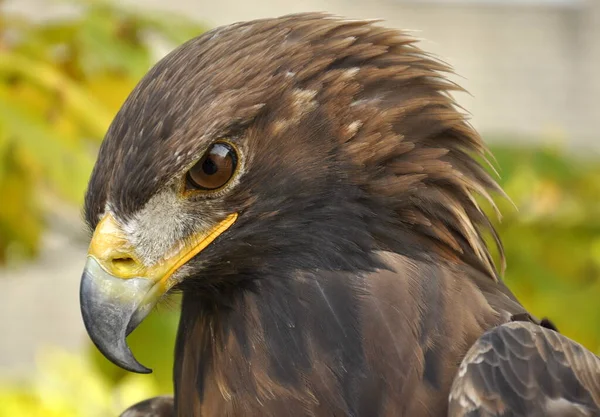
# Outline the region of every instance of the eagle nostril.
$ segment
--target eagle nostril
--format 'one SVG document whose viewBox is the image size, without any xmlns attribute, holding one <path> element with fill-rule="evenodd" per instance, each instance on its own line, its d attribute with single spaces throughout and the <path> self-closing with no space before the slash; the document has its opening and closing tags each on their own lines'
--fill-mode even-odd
<svg viewBox="0 0 600 417">
<path fill-rule="evenodd" d="M 115 257 L 111 259 L 113 270 L 121 272 L 130 272 L 137 267 L 137 262 L 133 258 L 129 257 L 121 256 L 123 257 Z"/>
</svg>

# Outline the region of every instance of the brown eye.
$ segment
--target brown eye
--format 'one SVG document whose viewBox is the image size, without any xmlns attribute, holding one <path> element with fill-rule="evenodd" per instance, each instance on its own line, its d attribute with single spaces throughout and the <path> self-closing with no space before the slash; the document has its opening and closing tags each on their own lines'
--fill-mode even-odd
<svg viewBox="0 0 600 417">
<path fill-rule="evenodd" d="M 189 170 L 186 176 L 186 188 L 200 190 L 216 190 L 226 185 L 233 176 L 235 172 L 237 164 L 237 155 L 233 146 L 223 142 L 217 142 L 211 146 L 201 159 Z"/>
</svg>

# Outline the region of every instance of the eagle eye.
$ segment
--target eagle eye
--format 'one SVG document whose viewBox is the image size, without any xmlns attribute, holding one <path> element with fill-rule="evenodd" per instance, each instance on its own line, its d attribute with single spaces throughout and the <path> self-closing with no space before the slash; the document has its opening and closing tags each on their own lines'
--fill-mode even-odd
<svg viewBox="0 0 600 417">
<path fill-rule="evenodd" d="M 210 146 L 210 147 L 202 157 L 186 174 L 186 190 L 214 191 L 222 188 L 232 179 L 236 171 L 238 159 L 234 146 L 226 142 L 217 142 Z"/>
</svg>

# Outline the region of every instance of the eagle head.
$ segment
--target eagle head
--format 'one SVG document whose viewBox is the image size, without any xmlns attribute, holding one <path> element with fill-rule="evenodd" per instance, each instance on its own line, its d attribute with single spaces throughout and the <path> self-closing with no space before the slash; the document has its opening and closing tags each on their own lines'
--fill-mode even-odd
<svg viewBox="0 0 600 417">
<path fill-rule="evenodd" d="M 237 24 L 212 30 L 180 46 L 155 65 L 134 89 L 114 119 L 101 146 L 85 199 L 85 217 L 93 235 L 81 284 L 81 308 L 87 330 L 99 350 L 115 364 L 135 372 L 151 371 L 136 361 L 125 340 L 164 295 L 176 290 L 195 295 L 211 309 L 226 308 L 241 292 L 264 291 L 285 281 L 296 270 L 345 271 L 378 269 L 377 251 L 391 251 L 414 258 L 466 263 L 496 279 L 497 272 L 481 235 L 485 229 L 494 231 L 473 196 L 489 197 L 488 191 L 500 189 L 472 155 L 483 156 L 484 146 L 448 93 L 459 88 L 445 78 L 448 66 L 420 50 L 409 35 L 362 21 L 350 21 L 319 14 L 304 14 Z"/>
</svg>

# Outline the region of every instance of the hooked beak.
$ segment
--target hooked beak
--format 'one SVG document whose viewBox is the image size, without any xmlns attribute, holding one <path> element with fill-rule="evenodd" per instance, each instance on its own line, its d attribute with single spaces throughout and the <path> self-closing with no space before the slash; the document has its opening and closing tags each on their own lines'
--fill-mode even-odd
<svg viewBox="0 0 600 417">
<path fill-rule="evenodd" d="M 163 295 L 177 282 L 171 278 L 177 270 L 205 248 L 236 221 L 237 213 L 230 215 L 209 230 L 201 232 L 186 241 L 184 245 L 173 250 L 161 260 L 150 266 L 144 265 L 136 256 L 121 227 L 112 215 L 108 214 L 100 221 L 93 235 L 80 285 L 80 303 L 83 320 L 87 331 L 95 345 L 105 357 L 115 364 L 129 371 L 149 374 L 152 370 L 142 365 L 135 359 L 126 342 L 126 338 L 145 318 Z"/>
</svg>

